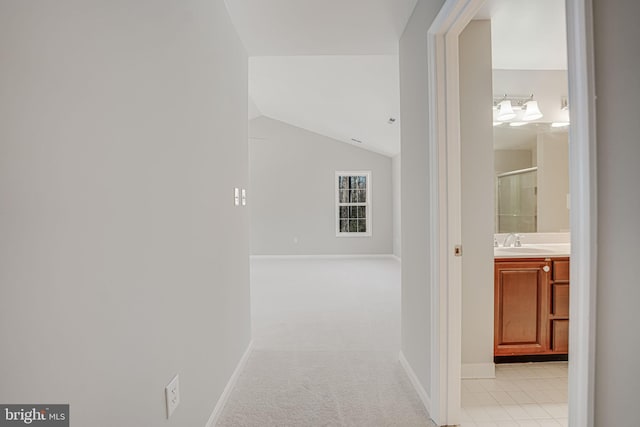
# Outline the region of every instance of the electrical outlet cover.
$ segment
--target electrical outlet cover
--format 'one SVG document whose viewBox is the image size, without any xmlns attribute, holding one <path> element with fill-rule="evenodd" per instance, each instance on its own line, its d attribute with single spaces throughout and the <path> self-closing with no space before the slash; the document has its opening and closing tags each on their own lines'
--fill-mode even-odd
<svg viewBox="0 0 640 427">
<path fill-rule="evenodd" d="M 165 388 L 165 393 L 167 413 L 167 418 L 169 418 L 175 410 L 180 403 L 179 384 L 179 377 L 177 374 Z"/>
</svg>

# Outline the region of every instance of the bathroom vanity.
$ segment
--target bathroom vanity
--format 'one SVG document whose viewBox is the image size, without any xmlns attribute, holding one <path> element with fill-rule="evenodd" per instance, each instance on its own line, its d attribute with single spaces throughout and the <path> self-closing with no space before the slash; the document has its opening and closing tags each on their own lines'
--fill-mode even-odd
<svg viewBox="0 0 640 427">
<path fill-rule="evenodd" d="M 494 323 L 494 355 L 497 362 L 514 360 L 565 360 L 568 353 L 569 315 L 569 268 L 570 262 L 568 245 L 532 245 L 528 247 L 506 248 L 496 248 L 494 272 Z"/>
<path fill-rule="evenodd" d="M 565 129 L 560 132 L 544 126 L 526 128 L 494 127 L 495 210 L 494 237 L 494 362 L 560 360 L 567 360 L 569 331 L 569 301 L 570 229 L 569 212 L 568 135 Z"/>
</svg>

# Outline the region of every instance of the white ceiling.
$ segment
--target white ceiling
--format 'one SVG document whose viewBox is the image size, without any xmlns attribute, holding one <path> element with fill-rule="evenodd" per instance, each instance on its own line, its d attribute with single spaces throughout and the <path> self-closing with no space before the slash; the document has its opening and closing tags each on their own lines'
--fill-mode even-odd
<svg viewBox="0 0 640 427">
<path fill-rule="evenodd" d="M 400 150 L 399 95 L 398 59 L 396 55 L 299 56 L 275 57 L 251 57 L 249 64 L 249 93 L 258 110 L 266 116 L 339 140 L 350 143 L 387 155 L 397 154 Z M 398 119 L 391 125 L 387 123 L 390 117 Z M 362 144 L 353 142 L 352 138 L 360 140 Z"/>
<path fill-rule="evenodd" d="M 493 69 L 528 70 L 567 70 L 567 62 L 565 8 L 565 0 L 487 0 L 485 5 L 475 19 L 492 19 L 492 39 Z"/>
<path fill-rule="evenodd" d="M 327 55 L 373 55 L 398 54 L 398 41 L 418 0 L 225 0 L 232 19 L 247 49 L 250 56 Z"/>
<path fill-rule="evenodd" d="M 250 55 L 249 86 L 251 118 L 263 115 L 352 144 L 352 138 L 364 141 L 357 146 L 392 156 L 400 152 L 398 41 L 418 0 L 225 0 L 231 17 Z M 522 70 L 543 70 L 566 69 L 566 52 L 564 14 L 564 0 L 489 0 L 476 19 L 492 19 L 493 69 Z M 394 125 L 386 124 L 390 116 L 398 119 Z"/>
</svg>

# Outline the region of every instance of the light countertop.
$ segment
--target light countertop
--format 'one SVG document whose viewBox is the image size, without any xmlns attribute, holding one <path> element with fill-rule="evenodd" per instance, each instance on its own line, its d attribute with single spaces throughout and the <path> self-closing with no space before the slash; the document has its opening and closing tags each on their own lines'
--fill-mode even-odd
<svg viewBox="0 0 640 427">
<path fill-rule="evenodd" d="M 570 256 L 570 243 L 545 243 L 543 244 L 524 244 L 520 247 L 494 247 L 494 258 L 536 258 L 559 257 L 566 257 Z"/>
</svg>

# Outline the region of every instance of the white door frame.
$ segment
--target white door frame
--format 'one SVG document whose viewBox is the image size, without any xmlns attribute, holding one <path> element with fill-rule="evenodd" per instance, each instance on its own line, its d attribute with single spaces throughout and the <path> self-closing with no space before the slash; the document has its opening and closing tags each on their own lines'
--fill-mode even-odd
<svg viewBox="0 0 640 427">
<path fill-rule="evenodd" d="M 454 246 L 461 242 L 461 188 L 458 41 L 461 33 L 486 0 L 447 0 L 428 32 L 429 125 L 429 166 L 431 215 L 430 222 L 431 273 L 430 280 L 431 302 L 431 416 L 438 425 L 454 425 L 460 422 L 461 338 L 461 303 L 462 289 L 461 258 L 454 256 Z M 570 118 L 570 176 L 571 208 L 570 212 L 572 253 L 571 258 L 570 341 L 571 355 L 569 365 L 569 423 L 576 427 L 593 427 L 594 420 L 593 411 L 595 351 L 596 249 L 596 181 L 595 100 L 591 0 L 566 0 Z"/>
</svg>

